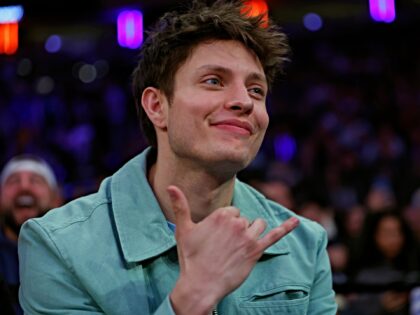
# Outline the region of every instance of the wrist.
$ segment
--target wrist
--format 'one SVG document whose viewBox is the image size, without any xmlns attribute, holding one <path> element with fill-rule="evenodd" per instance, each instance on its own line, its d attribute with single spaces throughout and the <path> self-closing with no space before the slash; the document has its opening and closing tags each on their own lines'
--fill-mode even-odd
<svg viewBox="0 0 420 315">
<path fill-rule="evenodd" d="M 188 315 L 192 314 L 203 315 L 207 315 L 211 313 L 214 307 L 217 303 L 217 299 L 211 296 L 213 295 L 202 287 L 200 288 L 196 288 L 190 285 L 187 281 L 183 281 L 179 279 L 169 297 L 172 306 L 174 310 L 176 315 Z"/>
</svg>

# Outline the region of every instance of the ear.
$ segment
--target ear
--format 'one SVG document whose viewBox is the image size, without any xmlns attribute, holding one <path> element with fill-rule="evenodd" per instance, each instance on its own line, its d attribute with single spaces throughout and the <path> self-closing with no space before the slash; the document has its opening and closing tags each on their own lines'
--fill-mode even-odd
<svg viewBox="0 0 420 315">
<path fill-rule="evenodd" d="M 143 92 L 141 102 L 143 108 L 148 117 L 153 124 L 157 128 L 166 128 L 166 119 L 167 99 L 165 95 L 159 89 L 152 87 L 147 87 Z"/>
</svg>

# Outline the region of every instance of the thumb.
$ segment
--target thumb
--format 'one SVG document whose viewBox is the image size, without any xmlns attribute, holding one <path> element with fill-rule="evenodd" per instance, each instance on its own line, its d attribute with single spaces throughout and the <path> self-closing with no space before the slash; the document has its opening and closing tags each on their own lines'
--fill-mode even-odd
<svg viewBox="0 0 420 315">
<path fill-rule="evenodd" d="M 172 209 L 175 215 L 175 219 L 176 229 L 178 233 L 190 228 L 194 224 L 191 219 L 190 207 L 187 199 L 185 195 L 179 187 L 172 185 L 166 188 L 170 198 Z"/>
</svg>

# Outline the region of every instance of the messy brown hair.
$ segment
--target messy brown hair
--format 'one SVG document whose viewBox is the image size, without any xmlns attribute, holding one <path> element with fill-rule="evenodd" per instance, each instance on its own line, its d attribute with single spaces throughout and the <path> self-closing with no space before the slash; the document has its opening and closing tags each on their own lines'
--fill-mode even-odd
<svg viewBox="0 0 420 315">
<path fill-rule="evenodd" d="M 175 74 L 180 67 L 188 58 L 197 45 L 208 40 L 235 40 L 240 42 L 255 53 L 262 65 L 269 87 L 273 82 L 277 73 L 282 70 L 289 48 L 286 35 L 270 20 L 266 21 L 263 16 L 251 17 L 243 1 L 236 0 L 232 1 L 219 0 L 210 5 L 202 0 L 197 0 L 192 3 L 191 7 L 182 12 L 170 12 L 161 17 L 156 24 L 148 33 L 148 37 L 141 49 L 139 61 L 137 66 L 133 73 L 133 91 L 140 123 L 145 136 L 152 146 L 157 147 L 156 133 L 153 125 L 142 107 L 141 100 L 143 91 L 148 87 L 153 87 L 161 89 L 170 102 L 173 96 L 174 80 Z"/>
</svg>

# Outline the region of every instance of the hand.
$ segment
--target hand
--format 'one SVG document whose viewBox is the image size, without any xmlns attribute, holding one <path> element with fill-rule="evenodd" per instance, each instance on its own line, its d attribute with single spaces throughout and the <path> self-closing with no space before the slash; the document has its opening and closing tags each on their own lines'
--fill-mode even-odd
<svg viewBox="0 0 420 315">
<path fill-rule="evenodd" d="M 233 207 L 219 208 L 199 223 L 194 223 L 191 219 L 191 214 L 188 202 L 182 191 L 177 186 L 169 186 L 168 191 L 175 216 L 177 246 L 180 268 L 180 276 L 170 297 L 174 309 L 177 315 L 188 314 L 208 314 L 218 301 L 242 284 L 248 276 L 254 266 L 265 250 L 295 228 L 299 222 L 297 218 L 292 217 L 260 238 L 265 229 L 266 225 L 264 221 L 258 218 L 251 225 L 246 218 L 240 217 L 239 210 Z"/>
</svg>

